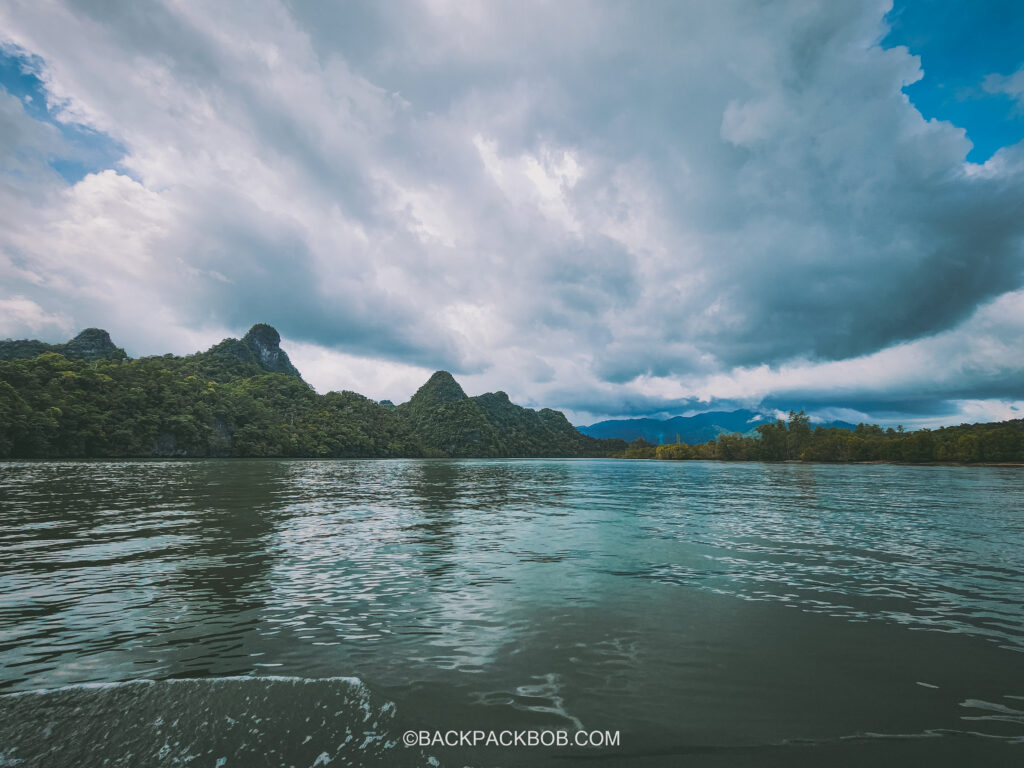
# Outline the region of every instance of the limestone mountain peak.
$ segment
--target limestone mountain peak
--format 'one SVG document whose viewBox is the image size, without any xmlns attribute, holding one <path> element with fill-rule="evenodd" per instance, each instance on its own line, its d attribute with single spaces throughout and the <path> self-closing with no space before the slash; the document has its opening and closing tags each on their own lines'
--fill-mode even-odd
<svg viewBox="0 0 1024 768">
<path fill-rule="evenodd" d="M 262 367 L 272 372 L 284 373 L 299 376 L 299 372 L 292 364 L 287 354 L 280 346 L 281 336 L 272 325 L 261 323 L 252 326 L 247 333 L 243 336 L 242 341 L 253 353 Z"/>
<path fill-rule="evenodd" d="M 97 328 L 86 328 L 65 345 L 65 357 L 84 360 L 111 359 L 123 359 L 127 357 L 123 349 L 117 347 L 113 342 L 109 333 L 105 330 Z"/>
<path fill-rule="evenodd" d="M 46 352 L 53 352 L 61 354 L 70 359 L 87 361 L 104 360 L 123 360 L 127 358 L 125 351 L 114 344 L 108 332 L 98 328 L 87 328 L 68 342 L 60 344 L 50 344 L 37 340 L 26 339 L 0 341 L 0 360 L 33 358 Z"/>
<path fill-rule="evenodd" d="M 416 402 L 427 401 L 436 404 L 448 403 L 466 399 L 467 395 L 449 371 L 438 370 L 434 373 L 425 384 L 421 386 L 411 400 Z"/>
</svg>

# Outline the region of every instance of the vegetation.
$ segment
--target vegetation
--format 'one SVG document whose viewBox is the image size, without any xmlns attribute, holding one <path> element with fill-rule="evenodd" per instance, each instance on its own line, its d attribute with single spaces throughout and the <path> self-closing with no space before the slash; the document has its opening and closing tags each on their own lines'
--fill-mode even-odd
<svg viewBox="0 0 1024 768">
<path fill-rule="evenodd" d="M 449 372 L 437 371 L 406 404 L 378 403 L 354 392 L 315 393 L 303 380 L 279 345 L 280 337 L 269 325 L 256 325 L 241 339 L 226 339 L 205 352 L 183 357 L 168 355 L 129 360 L 103 330 L 88 329 L 67 344 L 51 345 L 36 341 L 0 341 L 0 458 L 203 457 L 554 457 L 611 456 L 630 458 L 850 462 L 1024 462 L 1024 420 L 908 432 L 861 424 L 850 430 L 833 426 L 813 428 L 804 412 L 791 412 L 788 422 L 761 423 L 753 434 L 724 433 L 702 444 L 654 444 L 640 438 L 628 444 L 622 439 L 600 439 L 579 433 L 560 412 L 547 409 L 536 411 L 513 404 L 503 391 L 469 398 Z"/>
<path fill-rule="evenodd" d="M 562 413 L 548 409 L 537 411 L 512 404 L 505 392 L 489 393 L 474 397 L 468 397 L 449 372 L 439 371 L 432 376 L 409 401 L 394 408 L 396 415 L 407 423 L 421 439 L 426 455 L 461 457 L 541 457 L 606 456 L 611 452 L 625 448 L 624 441 L 600 440 L 583 435 L 572 426 Z"/>
<path fill-rule="evenodd" d="M 625 458 L 781 461 L 852 462 L 905 462 L 912 463 L 945 462 L 976 463 L 1024 462 L 1024 419 L 999 423 L 977 424 L 905 432 L 902 427 L 885 429 L 875 425 L 859 424 L 853 430 L 831 427 L 812 428 L 808 417 L 802 412 L 790 412 L 788 423 L 780 420 L 757 427 L 757 437 L 749 437 L 736 434 L 722 434 L 716 439 L 696 446 L 683 443 L 655 445 L 642 440 L 633 441 L 620 455 Z"/>
<path fill-rule="evenodd" d="M 94 360 L 103 359 L 120 360 L 128 357 L 123 349 L 116 347 L 111 340 L 108 333 L 102 329 L 88 328 L 66 344 L 51 345 L 37 340 L 0 340 L 0 360 L 5 360 L 34 357 L 47 352 L 57 352 L 69 359 L 82 360 Z"/>
<path fill-rule="evenodd" d="M 602 455 L 625 449 L 625 442 L 596 440 L 578 433 L 560 413 L 548 410 L 538 412 L 511 404 L 504 392 L 468 398 L 449 373 L 437 372 L 407 404 L 377 403 L 355 392 L 331 392 L 320 396 L 305 383 L 279 346 L 279 336 L 271 326 L 257 325 L 242 339 L 228 339 L 201 353 L 185 357 L 169 355 L 131 360 L 111 350 L 96 349 L 79 360 L 63 354 L 70 345 L 44 345 L 40 342 L 5 342 L 7 359 L 0 360 L 0 458 L 133 457 L 290 457 L 565 456 Z"/>
</svg>

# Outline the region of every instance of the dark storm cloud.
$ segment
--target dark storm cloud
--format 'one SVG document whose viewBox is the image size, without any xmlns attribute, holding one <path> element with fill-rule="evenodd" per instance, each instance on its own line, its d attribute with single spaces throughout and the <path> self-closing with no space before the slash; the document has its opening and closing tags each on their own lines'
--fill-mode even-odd
<svg viewBox="0 0 1024 768">
<path fill-rule="evenodd" d="M 0 12 L 7 47 L 38 60 L 53 112 L 65 122 L 98 130 L 125 148 L 121 163 L 68 187 L 42 161 L 22 184 L 44 190 L 33 198 L 9 192 L 0 263 L 12 308 L 2 333 L 104 324 L 136 353 L 204 341 L 266 319 L 294 342 L 418 368 L 448 368 L 528 401 L 595 414 L 636 414 L 775 398 L 772 402 L 943 409 L 953 399 L 1020 398 L 1020 323 L 1024 182 L 1021 147 L 1005 148 L 983 166 L 964 163 L 970 142 L 956 125 L 923 119 L 900 90 L 920 77 L 922 63 L 903 49 L 884 50 L 886 2 L 561 4 L 422 2 L 330 5 L 263 2 L 147 6 L 73 1 L 46 9 L 15 1 Z M 47 125 L 18 112 L 16 101 L 6 110 L 23 130 L 10 141 L 28 148 L 45 139 Z M 997 322 L 983 308 L 995 300 L 1010 322 Z M 885 355 L 903 344 L 914 354 Z"/>
</svg>

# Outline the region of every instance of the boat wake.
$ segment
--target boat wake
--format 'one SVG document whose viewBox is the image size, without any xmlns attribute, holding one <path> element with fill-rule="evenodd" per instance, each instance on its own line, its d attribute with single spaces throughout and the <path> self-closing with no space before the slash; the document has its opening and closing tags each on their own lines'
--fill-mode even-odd
<svg viewBox="0 0 1024 768">
<path fill-rule="evenodd" d="M 202 766 L 212 768 L 275 766 L 319 768 L 323 766 L 430 765 L 430 759 L 402 744 L 392 731 L 395 708 L 390 702 L 377 701 L 358 678 L 226 677 L 201 679 L 142 680 L 116 683 L 84 684 L 0 696 L 0 766 L 34 766 L 87 768 L 91 766 Z"/>
</svg>

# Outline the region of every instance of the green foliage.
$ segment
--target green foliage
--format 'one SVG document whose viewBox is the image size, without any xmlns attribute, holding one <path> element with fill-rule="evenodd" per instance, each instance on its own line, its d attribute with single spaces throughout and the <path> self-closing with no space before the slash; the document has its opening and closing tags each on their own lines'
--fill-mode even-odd
<svg viewBox="0 0 1024 768">
<path fill-rule="evenodd" d="M 681 460 L 697 458 L 695 447 L 685 443 L 679 442 L 673 444 L 662 444 L 657 446 L 655 453 L 655 458 L 665 460 Z"/>
<path fill-rule="evenodd" d="M 468 398 L 449 373 L 437 372 L 409 403 L 382 405 L 353 392 L 316 393 L 299 376 L 277 344 L 277 332 L 268 326 L 256 326 L 243 340 L 227 339 L 208 351 L 182 358 L 169 355 L 136 359 L 73 360 L 50 350 L 34 357 L 0 361 L 0 458 L 135 457 L 468 457 L 605 455 L 625 448 L 623 441 L 602 441 L 582 435 L 558 412 L 545 409 L 539 412 L 513 405 L 503 392 Z"/>
<path fill-rule="evenodd" d="M 123 349 L 116 347 L 111 340 L 108 333 L 101 329 L 89 328 L 84 330 L 73 339 L 63 344 L 49 344 L 36 340 L 0 340 L 0 360 L 24 359 L 33 358 L 47 352 L 56 352 L 69 359 L 80 360 L 95 360 L 100 359 L 121 360 L 127 357 Z"/>
<path fill-rule="evenodd" d="M 299 378 L 281 373 L 267 373 L 257 366 L 214 352 L 188 358 L 154 357 L 128 361 L 71 361 L 51 352 L 32 359 L 0 362 L 0 457 L 302 456 L 307 457 L 419 456 L 423 450 L 406 425 L 394 418 L 390 411 L 353 392 L 317 394 Z"/>
<path fill-rule="evenodd" d="M 829 427 L 811 428 L 808 417 L 802 412 L 790 412 L 788 422 L 779 421 L 758 426 L 756 438 L 724 433 L 712 441 L 697 446 L 663 445 L 657 447 L 656 458 L 671 460 L 701 459 L 732 460 L 843 462 L 903 462 L 912 463 L 945 462 L 975 463 L 980 462 L 1024 462 L 1024 419 L 1001 423 L 979 424 L 906 432 L 901 428 L 884 430 L 876 425 L 861 424 L 852 430 Z M 622 456 L 634 457 L 628 449 Z"/>
<path fill-rule="evenodd" d="M 922 462 L 1024 462 L 1024 420 L 908 432 L 862 424 L 853 429 L 812 427 L 805 412 L 790 412 L 788 421 L 758 425 L 755 436 L 726 433 L 700 445 L 597 439 L 579 433 L 558 410 L 535 411 L 513 404 L 503 391 L 469 398 L 449 372 L 439 371 L 405 404 L 377 403 L 351 391 L 319 395 L 304 382 L 279 346 L 279 335 L 271 326 L 257 325 L 242 339 L 226 339 L 205 352 L 185 357 L 169 355 L 128 360 L 103 331 L 90 328 L 63 346 L 31 341 L 0 342 L 0 458 L 201 457 L 545 457 L 616 456 L 630 458 L 843 462 L 869 461 Z"/>
<path fill-rule="evenodd" d="M 512 404 L 505 392 L 490 393 L 469 398 L 449 373 L 440 370 L 406 403 L 397 406 L 394 411 L 422 440 L 427 455 L 458 457 L 542 457 L 605 455 L 621 449 L 618 441 L 602 441 L 580 434 L 560 412 L 547 409 L 536 411 Z"/>
<path fill-rule="evenodd" d="M 628 444 L 625 450 L 620 456 L 624 458 L 629 458 L 652 459 L 657 457 L 657 450 L 658 446 L 645 440 L 644 438 L 640 437 Z"/>
</svg>

